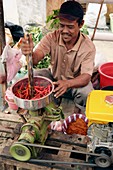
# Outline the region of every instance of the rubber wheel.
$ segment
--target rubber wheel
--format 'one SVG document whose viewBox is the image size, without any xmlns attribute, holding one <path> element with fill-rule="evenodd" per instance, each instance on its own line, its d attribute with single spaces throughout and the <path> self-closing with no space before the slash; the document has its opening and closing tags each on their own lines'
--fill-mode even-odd
<svg viewBox="0 0 113 170">
<path fill-rule="evenodd" d="M 30 148 L 28 148 L 25 146 L 21 144 L 13 144 L 10 148 L 10 154 L 16 159 L 20 161 L 26 161 L 30 159 L 31 157 L 31 153 L 29 149 Z"/>
<path fill-rule="evenodd" d="M 95 162 L 97 166 L 104 168 L 106 168 L 110 166 L 111 164 L 111 160 L 109 156 L 105 155 L 101 155 L 101 156 L 95 158 Z"/>
</svg>

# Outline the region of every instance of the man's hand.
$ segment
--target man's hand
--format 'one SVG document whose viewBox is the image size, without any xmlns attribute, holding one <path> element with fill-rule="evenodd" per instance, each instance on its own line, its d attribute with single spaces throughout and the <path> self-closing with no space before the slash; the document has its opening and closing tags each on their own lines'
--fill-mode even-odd
<svg viewBox="0 0 113 170">
<path fill-rule="evenodd" d="M 54 91 L 55 95 L 53 95 L 57 98 L 64 94 L 67 90 L 69 87 L 68 80 L 58 80 L 58 81 L 53 83 L 55 87 Z"/>
<path fill-rule="evenodd" d="M 34 47 L 32 37 L 32 35 L 27 36 L 26 34 L 24 38 L 21 38 L 20 43 L 21 43 L 20 46 L 21 49 L 23 54 L 26 55 L 30 55 L 28 54 L 32 53 Z"/>
</svg>

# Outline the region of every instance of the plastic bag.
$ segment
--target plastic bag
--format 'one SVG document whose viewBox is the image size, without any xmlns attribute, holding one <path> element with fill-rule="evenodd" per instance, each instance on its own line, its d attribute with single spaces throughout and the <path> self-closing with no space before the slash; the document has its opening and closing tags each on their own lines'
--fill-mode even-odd
<svg viewBox="0 0 113 170">
<path fill-rule="evenodd" d="M 6 61 L 7 75 L 7 81 L 10 82 L 15 76 L 22 66 L 22 63 L 19 61 L 22 55 L 22 54 L 21 50 L 16 49 L 12 48 L 8 45 L 6 45 L 3 51 L 2 56 L 2 62 Z"/>
<path fill-rule="evenodd" d="M 48 129 L 50 129 L 56 131 L 62 131 L 62 122 L 60 121 L 52 121 L 48 127 Z"/>
<path fill-rule="evenodd" d="M 0 84 L 2 84 L 6 81 L 6 77 L 4 65 L 1 60 L 1 57 L 0 59 Z"/>
<path fill-rule="evenodd" d="M 85 18 L 85 24 L 89 27 L 94 28 L 96 23 L 100 8 L 100 4 L 90 3 L 89 2 L 88 6 Z M 100 28 L 106 28 L 107 27 L 106 23 L 106 19 L 105 15 L 107 12 L 107 8 L 106 4 L 103 4 L 103 6 L 100 14 L 99 21 L 97 27 L 98 28 L 102 29 Z"/>
<path fill-rule="evenodd" d="M 8 87 L 5 93 L 5 95 L 9 101 L 15 102 L 14 101 L 14 99 L 13 94 L 10 87 Z"/>
<path fill-rule="evenodd" d="M 18 42 L 21 37 L 24 37 L 24 33 L 23 28 L 19 25 L 17 25 L 11 22 L 6 22 L 5 24 L 5 28 L 8 28 L 10 31 L 12 35 L 14 42 Z"/>
</svg>

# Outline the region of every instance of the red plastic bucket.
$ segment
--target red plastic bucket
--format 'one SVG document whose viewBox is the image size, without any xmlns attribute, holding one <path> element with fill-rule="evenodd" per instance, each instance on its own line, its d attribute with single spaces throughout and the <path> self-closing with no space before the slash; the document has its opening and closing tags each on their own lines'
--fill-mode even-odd
<svg viewBox="0 0 113 170">
<path fill-rule="evenodd" d="M 100 74 L 100 88 L 102 88 L 106 86 L 113 86 L 113 62 L 107 62 L 109 63 L 105 63 L 100 66 L 98 70 Z"/>
</svg>

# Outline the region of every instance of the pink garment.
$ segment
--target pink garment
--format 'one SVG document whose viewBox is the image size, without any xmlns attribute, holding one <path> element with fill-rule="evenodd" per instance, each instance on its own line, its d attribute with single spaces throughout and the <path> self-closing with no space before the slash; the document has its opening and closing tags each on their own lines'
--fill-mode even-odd
<svg viewBox="0 0 113 170">
<path fill-rule="evenodd" d="M 7 100 L 11 100 L 9 101 L 13 100 L 13 94 L 10 88 L 11 87 L 8 87 L 5 93 L 5 96 L 9 99 Z"/>
<path fill-rule="evenodd" d="M 60 121 L 53 121 L 52 123 L 51 121 L 49 128 L 52 130 L 58 131 L 62 131 L 62 122 Z"/>
<path fill-rule="evenodd" d="M 22 54 L 21 50 L 16 49 L 12 48 L 8 45 L 6 45 L 3 51 L 2 56 L 2 62 L 6 61 L 7 73 L 7 81 L 10 82 L 15 76 L 22 66 L 22 63 L 19 61 L 22 55 Z"/>
</svg>

